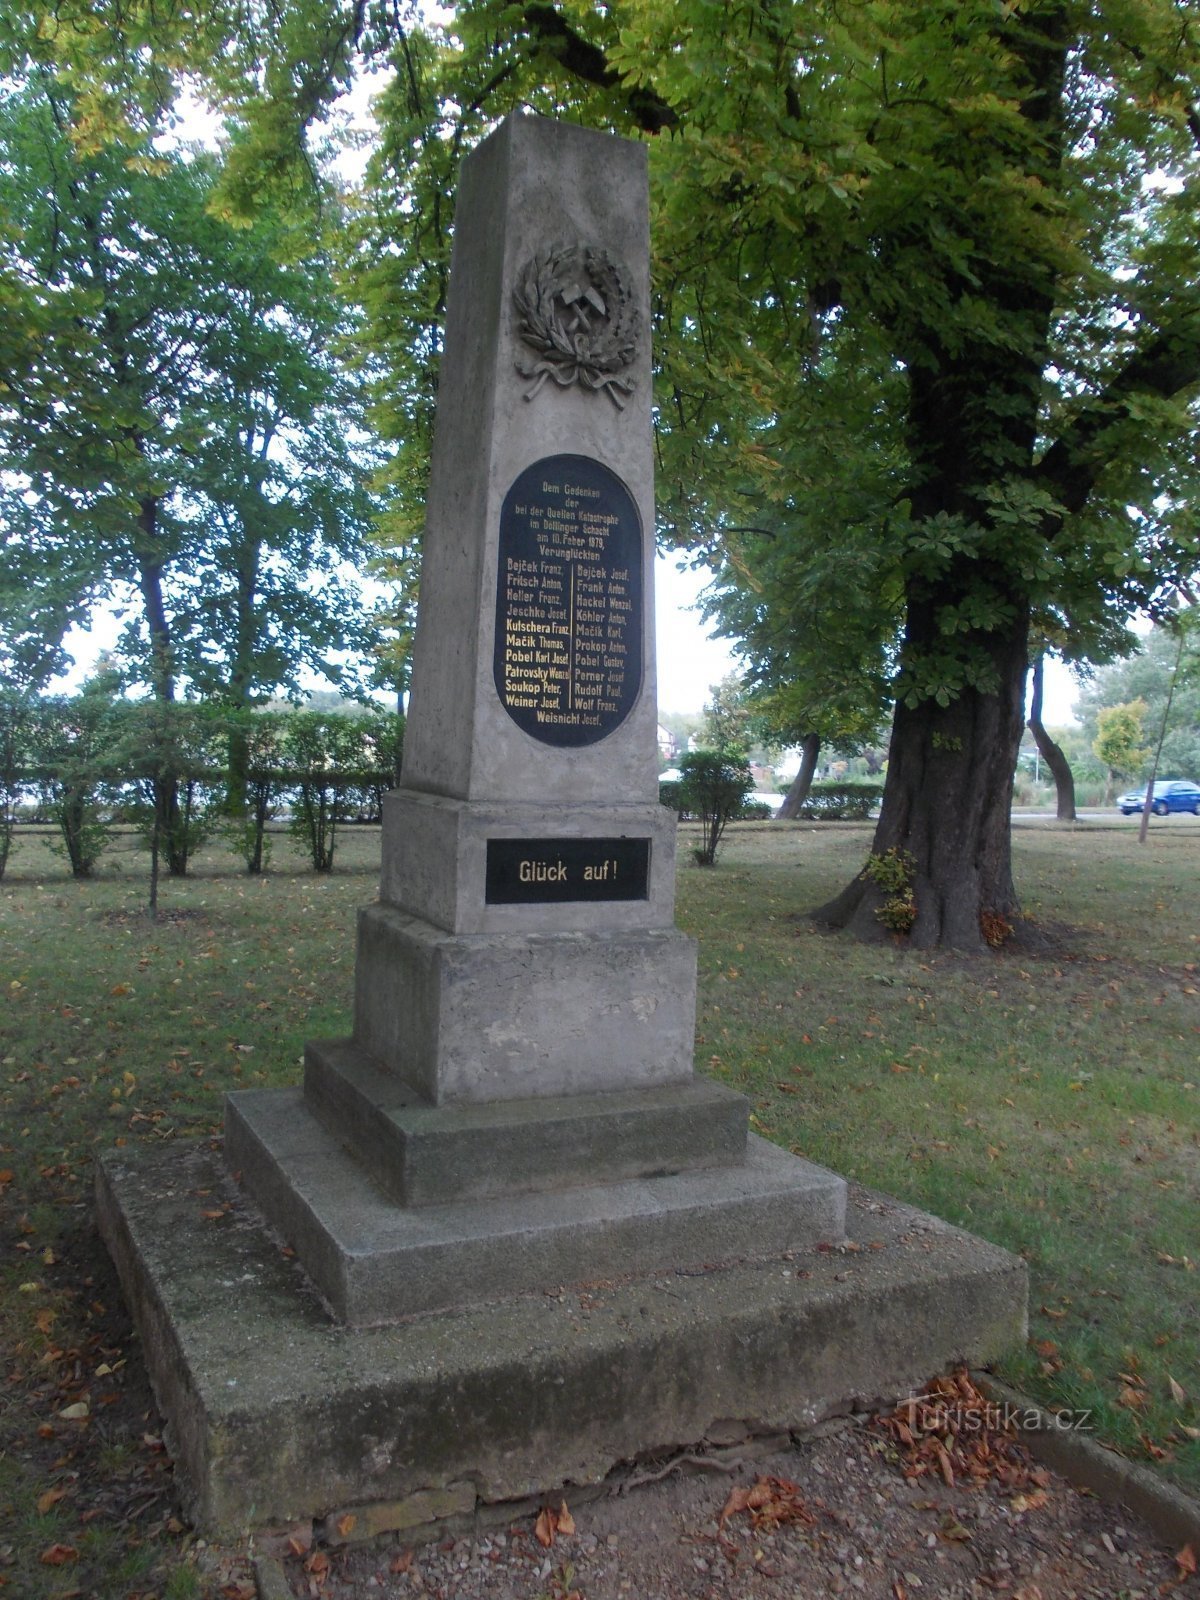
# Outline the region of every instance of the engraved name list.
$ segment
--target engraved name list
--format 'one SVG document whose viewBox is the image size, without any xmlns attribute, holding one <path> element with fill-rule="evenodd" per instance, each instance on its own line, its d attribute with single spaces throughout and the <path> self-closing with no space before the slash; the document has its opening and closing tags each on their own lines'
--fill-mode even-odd
<svg viewBox="0 0 1200 1600">
<path fill-rule="evenodd" d="M 493 679 L 503 706 L 523 730 L 548 745 L 576 746 L 594 743 L 612 733 L 631 711 L 641 689 L 643 616 L 642 533 L 637 507 L 622 481 L 599 462 L 582 456 L 560 455 L 539 459 L 518 476 L 505 497 L 501 512 Z"/>
</svg>

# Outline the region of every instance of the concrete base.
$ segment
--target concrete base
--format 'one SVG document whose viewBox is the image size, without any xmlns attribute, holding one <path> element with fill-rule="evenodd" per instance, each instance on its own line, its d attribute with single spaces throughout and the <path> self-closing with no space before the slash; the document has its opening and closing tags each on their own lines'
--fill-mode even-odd
<svg viewBox="0 0 1200 1600">
<path fill-rule="evenodd" d="M 803 1427 L 857 1403 L 897 1397 L 958 1359 L 980 1366 L 1001 1356 L 1025 1336 L 1026 1274 L 1021 1260 L 894 1202 L 858 1195 L 852 1203 L 847 1228 L 860 1251 L 810 1251 L 605 1282 L 473 1306 L 364 1332 L 332 1324 L 301 1274 L 230 1184 L 217 1150 L 116 1150 L 103 1157 L 97 1175 L 98 1220 L 137 1322 L 182 1484 L 201 1528 L 224 1533 L 398 1499 L 465 1509 L 571 1484 L 599 1482 L 619 1462 L 728 1434 L 731 1420 L 756 1433 Z M 211 1217 L 222 1192 L 232 1201 L 228 1212 Z"/>
<path fill-rule="evenodd" d="M 627 931 L 634 928 L 673 928 L 674 916 L 676 822 L 673 814 L 660 805 L 656 792 L 645 802 L 615 801 L 585 804 L 550 801 L 467 802 L 442 795 L 417 792 L 403 786 L 385 796 L 380 901 L 446 931 L 461 934 L 497 932 Z M 547 838 L 642 837 L 652 840 L 646 899 L 513 904 L 488 903 L 485 890 L 487 845 L 490 840 Z"/>
<path fill-rule="evenodd" d="M 691 1081 L 695 1026 L 696 944 L 674 928 L 453 935 L 389 905 L 376 904 L 359 912 L 354 1037 L 364 1050 L 414 1088 L 431 1105 L 637 1089 Z"/>
<path fill-rule="evenodd" d="M 746 1153 L 748 1105 L 743 1096 L 708 1079 L 644 1090 L 434 1107 L 426 1103 L 349 1039 L 313 1042 L 306 1047 L 304 1103 L 341 1144 L 352 1150 L 380 1187 L 402 1206 L 421 1206 L 577 1187 L 583 1173 L 595 1184 L 741 1164 Z"/>
<path fill-rule="evenodd" d="M 290 1244 L 339 1321 L 361 1327 L 514 1293 L 547 1292 L 558 1284 L 723 1260 L 744 1253 L 747 1240 L 761 1254 L 842 1241 L 845 1181 L 758 1138 L 749 1139 L 743 1164 L 560 1190 L 401 1208 L 367 1179 L 360 1165 L 310 1112 L 298 1090 L 263 1090 L 230 1094 L 226 1103 L 226 1160 L 276 1230 Z"/>
</svg>

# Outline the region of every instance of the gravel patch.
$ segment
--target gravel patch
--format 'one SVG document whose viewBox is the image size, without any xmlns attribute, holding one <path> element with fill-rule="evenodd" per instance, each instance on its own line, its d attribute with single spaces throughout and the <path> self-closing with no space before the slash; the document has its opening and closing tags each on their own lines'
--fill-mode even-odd
<svg viewBox="0 0 1200 1600">
<path fill-rule="evenodd" d="M 318 1547 L 284 1558 L 282 1572 L 292 1596 L 324 1600 L 412 1600 L 730 1600 L 783 1600 L 842 1595 L 874 1600 L 1143 1600 L 1175 1590 L 1200 1597 L 1200 1582 L 1144 1524 L 1041 1467 L 1020 1489 L 997 1478 L 969 1486 L 905 1477 L 895 1444 L 877 1428 L 856 1420 L 760 1453 L 748 1445 L 741 1455 L 642 1464 L 592 1498 L 571 1496 L 551 1498 L 540 1521 L 532 1510 L 510 1524 L 425 1545 L 393 1537 L 338 1549 Z"/>
</svg>

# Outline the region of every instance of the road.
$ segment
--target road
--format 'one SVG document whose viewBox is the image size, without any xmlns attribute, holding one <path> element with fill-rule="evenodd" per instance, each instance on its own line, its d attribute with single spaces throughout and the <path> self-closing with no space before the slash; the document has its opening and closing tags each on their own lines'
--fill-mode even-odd
<svg viewBox="0 0 1200 1600">
<path fill-rule="evenodd" d="M 1097 823 L 1136 828 L 1140 825 L 1141 813 L 1126 817 L 1113 807 L 1084 807 L 1077 810 L 1077 823 Z M 1012 817 L 1014 824 L 1040 824 L 1057 822 L 1053 809 L 1013 808 Z M 1164 817 L 1151 816 L 1151 826 L 1155 828 L 1169 827 L 1200 828 L 1200 818 L 1189 813 L 1174 813 Z"/>
</svg>

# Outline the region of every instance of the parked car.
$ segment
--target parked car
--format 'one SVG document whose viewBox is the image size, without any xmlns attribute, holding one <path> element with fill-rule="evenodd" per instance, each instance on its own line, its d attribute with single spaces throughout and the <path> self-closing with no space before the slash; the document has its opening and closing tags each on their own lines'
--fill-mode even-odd
<svg viewBox="0 0 1200 1600">
<path fill-rule="evenodd" d="M 1200 785 L 1186 780 L 1166 779 L 1155 781 L 1152 808 L 1154 813 L 1161 816 L 1173 812 L 1187 812 L 1200 815 Z M 1139 790 L 1126 793 L 1118 798 L 1117 805 L 1123 815 L 1130 815 L 1143 810 L 1146 798 L 1146 785 Z"/>
</svg>

